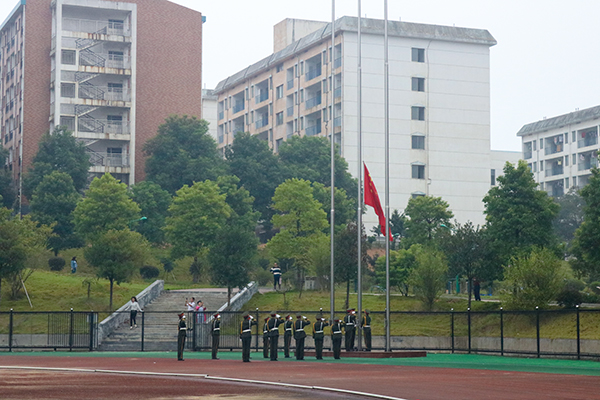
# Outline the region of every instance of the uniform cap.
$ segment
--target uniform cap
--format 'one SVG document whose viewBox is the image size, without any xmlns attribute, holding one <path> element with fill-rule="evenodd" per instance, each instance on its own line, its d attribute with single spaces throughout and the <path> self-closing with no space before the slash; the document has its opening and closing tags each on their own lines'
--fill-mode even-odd
<svg viewBox="0 0 600 400">
<path fill-rule="evenodd" d="M 333 322 L 339 322 L 341 321 L 337 318 L 333 320 L 335 321 Z"/>
<path fill-rule="evenodd" d="M 267 317 L 263 320 L 266 322 L 270 319 Z"/>
<path fill-rule="evenodd" d="M 365 309 L 364 312 L 364 313 L 369 314 L 370 314 L 371 311 L 369 309 Z"/>
<path fill-rule="evenodd" d="M 180 313 L 179 315 L 178 313 L 178 316 L 181 320 L 181 318 L 185 318 L 185 314 L 184 313 Z"/>
<path fill-rule="evenodd" d="M 298 319 L 302 318 L 302 315 L 301 314 L 297 314 L 296 316 Z"/>
<path fill-rule="evenodd" d="M 220 313 L 217 313 L 213 315 L 215 319 L 216 318 L 220 318 Z"/>
<path fill-rule="evenodd" d="M 273 311 L 269 314 L 273 317 L 274 317 L 278 314 L 274 311 Z"/>
</svg>

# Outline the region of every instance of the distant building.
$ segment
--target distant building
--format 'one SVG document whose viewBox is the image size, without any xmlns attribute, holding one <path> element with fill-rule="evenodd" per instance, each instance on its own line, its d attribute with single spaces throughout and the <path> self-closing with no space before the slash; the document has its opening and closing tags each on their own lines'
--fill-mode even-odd
<svg viewBox="0 0 600 400">
<path fill-rule="evenodd" d="M 402 211 L 411 197 L 426 195 L 440 196 L 448 202 L 457 219 L 482 224 L 484 220 L 482 199 L 491 187 L 492 173 L 499 174 L 505 161 L 516 162 L 520 153 L 490 151 L 490 113 L 489 48 L 497 43 L 487 30 L 462 28 L 389 21 L 390 120 L 390 207 Z M 350 172 L 357 175 L 357 17 L 342 17 L 335 22 L 335 45 L 332 52 L 330 23 L 287 19 L 276 25 L 274 31 L 274 47 L 275 53 L 221 81 L 214 90 L 218 94 L 217 141 L 221 148 L 231 144 L 236 133 L 245 130 L 264 139 L 276 153 L 283 141 L 293 136 L 333 135 L 349 165 Z M 384 99 L 383 20 L 362 19 L 362 96 L 363 156 L 380 194 L 384 194 Z M 370 210 L 365 219 L 367 225 L 377 224 L 377 219 Z M 336 99 L 333 113 L 331 109 L 332 96 Z"/>
<path fill-rule="evenodd" d="M 203 118 L 209 123 L 209 128 L 208 132 L 213 139 L 217 140 L 217 101 L 218 97 L 213 90 L 209 89 L 202 89 L 202 114 Z"/>
<path fill-rule="evenodd" d="M 541 189 L 546 191 L 552 196 L 557 197 L 562 195 L 571 188 L 576 187 L 580 188 L 586 185 L 591 174 L 590 169 L 598 166 L 598 152 L 600 148 L 598 141 L 598 133 L 600 122 L 600 105 L 528 124 L 522 127 L 517 134 L 522 138 L 523 150 L 523 159 L 527 161 Z"/>
<path fill-rule="evenodd" d="M 21 0 L 0 27 L 0 92 L 2 103 L 0 126 L 2 145 L 9 150 L 10 157 L 6 167 L 12 170 L 16 183 L 27 170 L 38 148 L 38 142 L 43 134 L 58 125 L 65 125 L 85 144 L 93 165 L 90 171 L 91 177 L 109 172 L 127 184 L 144 178 L 144 160 L 142 149 L 145 142 L 156 134 L 158 127 L 169 114 L 201 115 L 201 48 L 202 14 L 165 0 Z"/>
</svg>

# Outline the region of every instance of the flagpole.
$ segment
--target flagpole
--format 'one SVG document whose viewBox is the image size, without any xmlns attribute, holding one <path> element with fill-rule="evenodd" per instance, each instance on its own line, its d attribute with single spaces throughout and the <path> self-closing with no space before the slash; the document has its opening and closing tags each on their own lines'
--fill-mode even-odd
<svg viewBox="0 0 600 400">
<path fill-rule="evenodd" d="M 361 191 L 362 189 L 362 171 L 363 167 L 362 163 L 362 92 L 361 94 L 362 84 L 361 35 L 361 0 L 358 0 L 358 18 L 357 41 L 357 94 L 358 136 L 357 140 L 358 154 L 358 185 L 357 208 L 357 231 L 358 233 L 357 242 L 357 300 L 358 318 L 362 321 L 362 263 L 361 257 L 362 251 L 362 205 L 363 199 Z M 358 350 L 362 351 L 362 329 L 361 324 L 358 324 Z"/>
<path fill-rule="evenodd" d="M 384 104 L 385 146 L 385 218 L 386 241 L 385 255 L 386 257 L 386 337 L 385 352 L 391 351 L 390 322 L 390 267 L 389 256 L 390 249 L 389 245 L 390 239 L 389 219 L 390 214 L 389 199 L 389 113 L 389 74 L 388 51 L 388 1 L 384 0 L 384 98 L 385 106 Z"/>
<path fill-rule="evenodd" d="M 330 321 L 333 322 L 335 311 L 334 283 L 334 256 L 335 212 L 335 204 L 334 200 L 335 190 L 335 163 L 334 159 L 335 153 L 335 142 L 334 138 L 335 124 L 334 112 L 335 100 L 335 81 L 334 77 L 335 49 L 335 0 L 332 0 L 331 44 L 331 59 L 330 63 L 331 79 L 331 114 L 329 119 L 330 135 L 331 179 L 331 198 L 330 202 L 331 206 L 330 215 L 330 294 Z"/>
</svg>

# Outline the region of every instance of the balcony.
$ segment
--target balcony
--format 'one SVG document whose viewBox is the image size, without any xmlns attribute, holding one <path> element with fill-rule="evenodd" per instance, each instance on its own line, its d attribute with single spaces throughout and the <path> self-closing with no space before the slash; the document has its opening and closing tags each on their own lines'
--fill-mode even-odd
<svg viewBox="0 0 600 400">
<path fill-rule="evenodd" d="M 93 167 L 95 166 L 112 167 L 129 167 L 129 160 L 126 154 L 113 153 L 101 152 L 97 152 L 87 149 L 86 151 L 90 157 L 90 161 Z"/>
<path fill-rule="evenodd" d="M 319 95 L 312 98 L 306 100 L 305 104 L 305 108 L 308 109 L 309 109 L 316 106 L 321 104 L 321 96 Z"/>
<path fill-rule="evenodd" d="M 530 150 L 526 150 L 528 151 L 524 151 L 523 156 L 525 160 L 533 158 L 532 157 L 532 151 Z"/>
<path fill-rule="evenodd" d="M 305 80 L 308 81 L 313 79 L 321 75 L 321 69 L 320 64 L 318 67 L 314 68 L 309 68 L 308 72 L 305 75 Z"/>
<path fill-rule="evenodd" d="M 564 150 L 563 140 L 563 136 L 559 135 L 552 138 L 547 138 L 546 140 L 545 155 L 549 155 L 561 152 Z"/>
<path fill-rule="evenodd" d="M 334 91 L 334 98 L 336 99 L 341 97 L 342 93 L 342 89 L 341 87 L 337 87 Z"/>
<path fill-rule="evenodd" d="M 577 141 L 578 148 L 586 147 L 590 146 L 595 145 L 598 143 L 598 138 L 597 133 L 593 132 L 589 134 L 586 137 L 581 139 Z"/>
<path fill-rule="evenodd" d="M 245 109 L 245 104 L 242 100 L 242 102 L 236 103 L 233 107 L 233 113 L 236 113 L 241 111 Z"/>
<path fill-rule="evenodd" d="M 255 121 L 255 129 L 259 129 L 269 124 L 268 116 L 265 115 L 265 116 Z"/>
<path fill-rule="evenodd" d="M 287 90 L 292 89 L 294 86 L 294 80 L 293 78 L 287 81 Z"/>
<path fill-rule="evenodd" d="M 85 84 L 81 83 L 79 87 L 78 97 L 81 99 L 104 100 L 107 101 L 124 101 L 126 102 L 131 101 L 131 96 L 127 89 L 117 87 L 105 86 L 98 86 L 89 84 Z"/>
<path fill-rule="evenodd" d="M 341 67 L 342 62 L 342 58 L 341 57 L 334 59 L 334 69 L 336 69 L 340 67 Z"/>
<path fill-rule="evenodd" d="M 269 94 L 267 90 L 265 90 L 257 95 L 256 97 L 255 95 L 255 103 L 257 104 L 262 102 L 268 100 L 269 96 Z"/>
<path fill-rule="evenodd" d="M 218 120 L 222 120 L 224 117 L 224 111 L 220 111 L 218 114 Z"/>
<path fill-rule="evenodd" d="M 564 173 L 564 169 L 562 164 L 558 165 L 560 164 L 553 163 L 550 167 L 546 167 L 545 174 L 546 177 L 561 175 Z"/>
<path fill-rule="evenodd" d="M 321 133 L 321 124 L 317 124 L 309 127 L 306 127 L 305 131 L 305 135 L 308 136 L 314 136 Z"/>
<path fill-rule="evenodd" d="M 342 121 L 341 117 L 337 117 L 335 118 L 334 119 L 334 128 L 341 127 L 342 123 Z"/>
<path fill-rule="evenodd" d="M 286 109 L 286 116 L 288 117 L 293 116 L 294 112 L 294 106 L 291 106 Z"/>
<path fill-rule="evenodd" d="M 124 23 L 113 21 L 106 21 L 92 20 L 69 18 L 63 18 L 63 30 L 67 31 L 91 33 L 110 35 L 130 36 L 129 29 L 126 29 Z"/>
<path fill-rule="evenodd" d="M 580 157 L 580 160 L 578 166 L 578 170 L 580 171 L 589 170 L 589 169 L 598 167 L 598 159 L 593 157 L 592 157 L 590 153 L 587 157 L 585 155 L 583 161 Z"/>
</svg>

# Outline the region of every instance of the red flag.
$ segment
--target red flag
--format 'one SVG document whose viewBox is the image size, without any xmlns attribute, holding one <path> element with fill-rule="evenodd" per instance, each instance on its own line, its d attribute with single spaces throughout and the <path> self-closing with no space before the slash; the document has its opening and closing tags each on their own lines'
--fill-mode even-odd
<svg viewBox="0 0 600 400">
<path fill-rule="evenodd" d="M 364 167 L 364 203 L 374 208 L 374 210 L 377 215 L 379 220 L 379 224 L 381 228 L 381 233 L 386 237 L 386 220 L 384 212 L 381 206 L 380 200 L 375 186 L 368 170 L 365 163 L 363 163 Z M 390 230 L 389 240 L 392 242 L 393 238 Z"/>
</svg>

